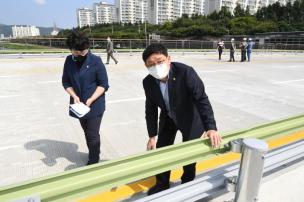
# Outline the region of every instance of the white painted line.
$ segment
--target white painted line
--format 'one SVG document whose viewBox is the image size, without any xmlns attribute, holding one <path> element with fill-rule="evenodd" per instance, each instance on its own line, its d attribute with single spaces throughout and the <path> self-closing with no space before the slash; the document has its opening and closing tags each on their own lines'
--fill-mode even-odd
<svg viewBox="0 0 304 202">
<path fill-rule="evenodd" d="M 19 75 L 0 75 L 0 78 L 9 78 L 18 77 L 22 77 Z"/>
<path fill-rule="evenodd" d="M 222 69 L 224 70 L 202 70 L 198 72 L 205 73 L 210 73 L 223 72 L 233 72 L 237 70 L 226 70 Z"/>
<path fill-rule="evenodd" d="M 0 96 L 0 100 L 2 98 L 8 98 L 17 97 L 24 96 L 22 94 L 18 94 L 16 95 L 8 95 Z"/>
<path fill-rule="evenodd" d="M 137 123 L 136 120 L 131 120 L 129 121 L 124 122 L 120 122 L 109 124 L 105 124 L 101 127 L 113 127 L 125 125 L 128 125 Z"/>
<path fill-rule="evenodd" d="M 302 68 L 302 66 L 300 65 L 296 66 L 294 65 L 292 66 L 285 66 L 288 68 Z"/>
<path fill-rule="evenodd" d="M 129 102 L 136 101 L 145 100 L 145 97 L 140 97 L 136 98 L 125 99 L 115 100 L 105 102 L 108 104 L 111 104 L 125 102 Z"/>
<path fill-rule="evenodd" d="M 0 147 L 0 151 L 6 150 L 14 148 L 16 148 L 20 147 L 18 148 L 22 147 L 23 149 L 23 144 L 18 144 L 20 145 L 13 145 L 4 147 Z"/>
<path fill-rule="evenodd" d="M 290 66 L 286 65 L 287 66 L 272 67 L 274 66 L 267 66 L 267 68 L 278 69 L 294 68 L 302 68 L 302 66 L 301 65 L 295 66 L 297 65 Z"/>
<path fill-rule="evenodd" d="M 300 79 L 296 80 L 292 80 L 282 81 L 271 82 L 274 84 L 278 84 L 291 83 L 295 82 L 304 81 L 304 79 Z"/>
<path fill-rule="evenodd" d="M 52 81 L 39 81 L 36 83 L 40 84 L 44 84 L 55 83 L 59 83 L 62 81 L 54 80 Z"/>
</svg>

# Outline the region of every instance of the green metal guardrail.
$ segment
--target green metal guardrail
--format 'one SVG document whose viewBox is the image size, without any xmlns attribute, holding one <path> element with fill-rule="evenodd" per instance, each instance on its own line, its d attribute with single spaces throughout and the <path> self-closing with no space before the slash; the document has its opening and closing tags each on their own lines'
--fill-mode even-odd
<svg viewBox="0 0 304 202">
<path fill-rule="evenodd" d="M 39 196 L 42 201 L 74 201 L 99 192 L 151 176 L 164 171 L 173 169 L 208 158 L 213 155 L 226 152 L 228 148 L 223 146 L 217 149 L 212 149 L 208 144 L 208 140 L 204 139 L 199 139 L 159 149 L 128 157 L 76 169 L 59 174 L 34 180 L 20 184 L 4 187 L 0 189 L 0 201 L 10 201 L 15 200 L 29 196 Z M 223 136 L 223 145 L 235 139 L 253 137 L 263 139 L 267 139 L 284 135 L 299 131 L 304 130 L 304 115 L 297 116 L 263 125 L 249 129 L 225 134 Z"/>
</svg>

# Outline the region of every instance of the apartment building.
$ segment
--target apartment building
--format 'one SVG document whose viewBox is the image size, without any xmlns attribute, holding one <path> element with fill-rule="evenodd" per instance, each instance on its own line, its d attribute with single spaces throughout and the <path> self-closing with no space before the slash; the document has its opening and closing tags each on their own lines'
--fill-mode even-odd
<svg viewBox="0 0 304 202">
<path fill-rule="evenodd" d="M 98 24 L 103 24 L 117 22 L 117 10 L 115 5 L 108 4 L 105 2 L 101 2 L 99 3 L 94 3 L 93 6 L 93 14 L 95 19 L 95 23 Z"/>
<path fill-rule="evenodd" d="M 35 26 L 15 26 L 17 25 L 13 26 L 12 27 L 13 38 L 19 38 L 26 37 L 39 36 L 40 34 L 40 29 Z"/>
<path fill-rule="evenodd" d="M 96 24 L 96 18 L 94 17 L 94 13 L 92 9 L 86 8 L 79 8 L 81 9 L 77 9 L 77 18 L 78 26 L 81 28 L 85 26 L 92 26 Z"/>
<path fill-rule="evenodd" d="M 227 7 L 232 13 L 237 5 L 240 4 L 243 9 L 249 8 L 250 13 L 253 14 L 257 12 L 258 8 L 272 4 L 278 1 L 282 4 L 286 4 L 288 0 L 115 0 L 115 5 L 111 5 L 104 2 L 93 4 L 93 9 L 84 8 L 77 10 L 78 24 L 80 27 L 97 24 L 117 22 L 125 23 L 148 22 L 152 24 L 162 24 L 168 21 L 172 21 L 180 17 L 184 14 L 191 16 L 194 14 L 207 15 L 215 11 L 220 11 L 222 7 Z M 290 0 L 293 2 L 296 0 Z"/>
</svg>

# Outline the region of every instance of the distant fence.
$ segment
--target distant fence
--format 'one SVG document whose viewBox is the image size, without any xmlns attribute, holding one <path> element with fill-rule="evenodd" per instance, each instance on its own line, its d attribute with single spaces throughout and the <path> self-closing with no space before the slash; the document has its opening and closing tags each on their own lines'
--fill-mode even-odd
<svg viewBox="0 0 304 202">
<path fill-rule="evenodd" d="M 152 43 L 160 43 L 164 44 L 167 48 L 172 49 L 216 49 L 217 45 L 217 41 L 212 41 L 190 40 L 163 40 L 155 41 L 157 40 L 133 39 L 114 39 L 114 49 L 144 49 L 148 45 Z M 276 41 L 267 40 L 261 44 L 259 40 L 255 40 L 253 48 L 256 49 L 265 49 L 269 50 L 273 49 L 284 50 L 304 50 L 304 41 L 300 40 L 296 42 L 294 41 L 287 41 L 284 43 L 281 41 L 276 42 Z M 38 45 L 47 46 L 57 48 L 67 48 L 66 43 L 64 38 L 23 38 L 21 39 L 11 39 L 10 42 L 14 43 L 18 43 Z M 91 38 L 90 40 L 92 49 L 105 49 L 107 42 L 105 39 Z M 225 41 L 225 47 L 229 49 L 230 41 Z M 239 48 L 239 41 L 235 41 L 237 48 Z"/>
</svg>

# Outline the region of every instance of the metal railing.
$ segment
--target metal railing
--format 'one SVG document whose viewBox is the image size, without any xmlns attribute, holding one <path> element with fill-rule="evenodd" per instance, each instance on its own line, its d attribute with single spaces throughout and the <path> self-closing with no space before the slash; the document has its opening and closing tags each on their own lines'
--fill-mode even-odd
<svg viewBox="0 0 304 202">
<path fill-rule="evenodd" d="M 130 200 L 136 202 L 185 202 L 208 201 L 211 199 L 216 199 L 213 201 L 235 202 L 237 198 L 240 202 L 256 202 L 257 189 L 260 184 L 242 184 L 251 192 L 246 196 L 246 199 L 238 198 L 233 195 L 236 190 L 238 174 L 239 172 L 240 162 L 232 162 L 217 168 L 199 174 L 196 179 L 190 182 L 173 187 L 169 189 L 150 196 L 145 197 L 138 199 Z M 265 160 L 264 167 L 259 170 L 252 170 L 257 168 L 252 165 L 251 171 L 256 172 L 263 171 L 263 176 L 262 183 L 276 176 L 280 173 L 285 172 L 291 168 L 289 167 L 300 166 L 304 158 L 304 139 L 296 141 L 272 150 L 265 155 Z M 247 197 L 252 195 L 255 197 L 247 198 Z M 252 179 L 257 183 L 256 179 Z M 255 190 L 255 192 L 251 190 Z"/>
<path fill-rule="evenodd" d="M 234 189 L 235 195 L 234 202 L 254 202 L 258 201 L 258 194 L 263 174 L 264 161 L 268 150 L 268 145 L 265 141 L 253 138 L 248 138 L 244 139 L 241 139 L 237 141 L 232 141 L 238 143 L 231 143 L 237 145 L 231 147 L 232 152 L 240 153 L 242 154 L 241 159 L 239 171 L 238 175 L 233 177 L 237 179 L 235 184 L 235 191 Z M 236 147 L 240 147 L 236 149 Z"/>
<path fill-rule="evenodd" d="M 134 50 L 139 49 L 143 49 L 152 43 L 161 43 L 165 45 L 169 49 L 193 49 L 197 50 L 216 49 L 217 47 L 217 41 L 188 40 L 162 40 L 138 39 L 114 39 L 114 48 L 118 50 L 121 49 Z M 10 39 L 10 42 L 15 43 L 29 44 L 38 45 L 56 48 L 66 48 L 66 38 L 21 38 L 19 39 Z M 291 41 L 286 41 L 286 43 L 269 41 L 261 44 L 256 40 L 253 49 L 272 50 L 304 50 L 304 41 L 293 42 Z M 106 49 L 107 41 L 104 39 L 94 38 L 90 39 L 92 49 Z M 231 41 L 225 41 L 226 50 L 228 49 Z M 238 44 L 239 46 L 240 41 L 235 41 L 238 50 L 239 49 Z"/>
<path fill-rule="evenodd" d="M 226 152 L 230 148 L 222 146 L 221 148 L 214 149 L 210 148 L 207 138 L 195 140 L 163 148 L 128 157 L 93 165 L 88 167 L 80 168 L 65 172 L 55 175 L 38 179 L 23 183 L 0 188 L 0 201 L 11 201 L 33 195 L 39 196 L 42 201 L 68 201 L 80 199 L 93 194 L 99 192 L 142 179 L 162 172 L 180 167 L 188 164 L 206 159 L 211 156 Z M 223 145 L 227 145 L 230 141 L 241 138 L 247 138 L 254 137 L 260 139 L 266 139 L 280 136 L 304 130 L 304 115 L 300 115 L 291 118 L 270 123 L 248 129 L 226 134 L 223 135 Z"/>
</svg>

